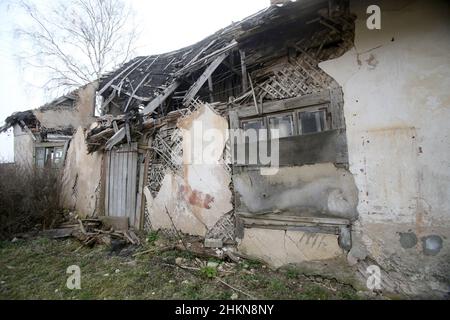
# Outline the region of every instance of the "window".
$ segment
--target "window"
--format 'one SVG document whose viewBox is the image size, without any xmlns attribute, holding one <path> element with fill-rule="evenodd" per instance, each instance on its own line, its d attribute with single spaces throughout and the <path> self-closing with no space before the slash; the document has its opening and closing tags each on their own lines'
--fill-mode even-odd
<svg viewBox="0 0 450 320">
<path fill-rule="evenodd" d="M 256 133 L 256 138 L 259 140 L 265 140 L 266 138 L 267 137 L 260 136 L 260 129 L 264 129 L 266 128 L 264 119 L 262 118 L 258 118 L 254 119 L 242 121 L 242 127 L 244 131 L 250 130 L 251 131 L 255 130 Z M 248 132 L 249 140 L 249 142 L 253 142 L 257 140 L 254 139 L 255 136 L 254 136 Z"/>
<path fill-rule="evenodd" d="M 285 114 L 281 115 L 277 115 L 268 117 L 269 123 L 269 129 L 278 129 L 279 131 L 279 136 L 280 138 L 294 135 L 295 130 L 294 127 L 293 115 L 291 114 Z"/>
<path fill-rule="evenodd" d="M 40 168 L 43 168 L 45 163 L 45 148 L 36 148 L 36 166 Z"/>
<path fill-rule="evenodd" d="M 53 157 L 53 162 L 56 166 L 60 167 L 62 163 L 63 153 L 63 148 L 61 147 L 56 147 L 54 148 Z"/>
<path fill-rule="evenodd" d="M 54 167 L 59 167 L 62 165 L 63 153 L 63 146 L 57 146 L 55 147 L 36 147 L 35 158 L 35 163 L 38 168 L 51 167 L 56 168 Z"/>
<path fill-rule="evenodd" d="M 319 132 L 326 130 L 325 123 L 326 125 L 326 114 L 325 110 L 312 111 L 314 112 L 307 111 L 298 113 L 299 129 L 300 134 L 306 134 L 310 133 Z"/>
<path fill-rule="evenodd" d="M 262 129 L 266 128 L 266 123 L 269 130 L 268 134 L 270 135 L 270 129 L 278 129 L 280 138 L 298 135 L 310 134 L 324 131 L 329 129 L 327 114 L 327 107 L 323 105 L 319 105 L 321 106 L 309 107 L 276 114 L 271 114 L 264 117 L 244 120 L 241 121 L 241 126 L 243 130 L 252 129 Z M 266 137 L 259 137 L 259 139 L 266 139 Z"/>
</svg>

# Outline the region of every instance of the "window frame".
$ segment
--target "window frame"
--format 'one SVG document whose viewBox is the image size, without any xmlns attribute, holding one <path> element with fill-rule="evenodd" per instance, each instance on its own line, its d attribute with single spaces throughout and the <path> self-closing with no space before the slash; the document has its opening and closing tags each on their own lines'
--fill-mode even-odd
<svg viewBox="0 0 450 320">
<path fill-rule="evenodd" d="M 303 109 L 299 109 L 294 111 L 297 124 L 297 131 L 298 135 L 304 135 L 318 133 L 330 130 L 329 121 L 332 121 L 329 118 L 328 112 L 328 108 L 327 107 L 323 107 L 321 108 L 316 108 L 312 109 L 308 108 Z M 301 132 L 302 127 L 300 121 L 300 114 L 305 112 L 314 113 L 320 112 L 323 111 L 324 113 L 324 126 L 323 130 L 314 132 L 306 133 Z M 305 109 L 309 109 L 311 110 L 305 110 Z"/>
<path fill-rule="evenodd" d="M 265 116 L 267 120 L 268 139 L 271 139 L 271 134 L 270 129 L 271 131 L 270 124 L 270 118 L 283 116 L 286 115 L 290 115 L 292 118 L 293 131 L 291 136 L 295 136 L 298 135 L 298 124 L 295 118 L 295 112 L 292 111 L 288 112 L 284 111 L 282 112 L 272 113 L 268 114 Z M 282 138 L 286 138 L 284 137 L 279 137 Z M 290 136 L 285 136 L 288 137 Z"/>
<path fill-rule="evenodd" d="M 293 122 L 294 132 L 292 136 L 298 136 L 311 134 L 315 134 L 330 130 L 331 130 L 331 123 L 330 104 L 328 103 L 321 104 L 293 109 L 289 110 L 281 110 L 276 112 L 272 112 L 259 115 L 252 117 L 247 117 L 239 119 L 239 127 L 244 131 L 244 123 L 253 121 L 258 120 L 262 120 L 263 127 L 261 128 L 267 129 L 267 135 L 266 139 L 270 140 L 270 118 L 273 117 L 287 115 L 291 115 L 293 118 Z M 324 127 L 322 131 L 313 132 L 309 133 L 301 133 L 301 124 L 299 123 L 299 119 L 300 113 L 305 112 L 318 112 L 323 110 L 325 114 L 324 123 Z M 291 136 L 287 136 L 286 138 Z"/>
<path fill-rule="evenodd" d="M 34 164 L 36 168 L 45 168 L 47 167 L 56 169 L 59 168 L 63 167 L 66 149 L 65 151 L 65 144 L 52 144 L 48 145 L 44 144 L 39 144 L 35 146 L 34 151 Z M 59 161 L 55 162 L 56 157 L 55 159 L 56 150 L 61 148 L 60 153 L 61 151 L 61 157 L 58 157 Z M 47 161 L 47 156 L 49 152 L 53 153 L 53 157 L 52 157 L 50 162 L 50 166 L 48 166 Z M 44 157 L 42 158 L 38 158 L 38 149 L 43 149 L 43 153 Z M 38 161 L 43 161 L 43 166 L 38 165 Z"/>
</svg>

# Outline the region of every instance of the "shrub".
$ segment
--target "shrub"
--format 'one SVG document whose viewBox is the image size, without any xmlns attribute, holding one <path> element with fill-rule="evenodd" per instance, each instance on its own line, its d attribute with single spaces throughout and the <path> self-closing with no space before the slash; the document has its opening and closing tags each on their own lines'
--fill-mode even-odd
<svg viewBox="0 0 450 320">
<path fill-rule="evenodd" d="M 217 269 L 213 267 L 207 266 L 205 266 L 200 269 L 201 276 L 202 275 L 207 278 L 213 278 L 217 276 Z"/>
<path fill-rule="evenodd" d="M 158 231 L 152 231 L 148 234 L 147 238 L 147 242 L 151 245 L 155 245 L 154 244 L 159 238 L 159 236 Z"/>
<path fill-rule="evenodd" d="M 30 169 L 24 169 L 12 164 L 8 164 L 0 163 L 0 239 L 6 239 L 11 237 L 17 233 L 29 231 L 34 228 L 44 229 L 51 228 L 55 225 L 62 216 L 61 214 L 60 195 L 61 191 L 60 174 L 58 170 L 47 168 L 40 169 L 36 168 Z"/>
</svg>

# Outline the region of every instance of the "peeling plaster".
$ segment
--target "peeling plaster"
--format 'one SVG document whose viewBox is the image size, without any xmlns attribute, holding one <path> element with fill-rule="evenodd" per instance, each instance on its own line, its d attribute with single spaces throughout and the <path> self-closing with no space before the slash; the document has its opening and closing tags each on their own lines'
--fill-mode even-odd
<svg viewBox="0 0 450 320">
<path fill-rule="evenodd" d="M 344 256 L 344 251 L 339 247 L 336 235 L 312 233 L 297 231 L 276 230 L 252 228 L 245 228 L 244 233 L 244 237 L 238 246 L 238 250 L 243 253 L 263 260 L 273 267 L 277 268 L 290 263 L 300 263 L 310 261 L 317 261 L 330 259 Z"/>
<path fill-rule="evenodd" d="M 231 201 L 232 196 L 229 187 L 231 180 L 229 173 L 222 164 L 200 164 L 190 163 L 188 157 L 194 143 L 199 143 L 198 139 L 204 138 L 193 134 L 193 126 L 195 121 L 201 122 L 204 130 L 213 129 L 217 130 L 223 134 L 223 140 L 216 144 L 215 148 L 221 152 L 216 153 L 218 163 L 222 156 L 227 136 L 228 123 L 226 119 L 218 115 L 211 109 L 206 104 L 190 115 L 182 119 L 177 125 L 182 130 L 183 140 L 183 171 L 182 176 L 167 172 L 162 182 L 160 190 L 154 199 L 148 190 L 144 191 L 147 199 L 147 207 L 153 229 L 173 229 L 172 221 L 176 228 L 185 233 L 204 236 L 208 230 L 213 227 L 222 216 L 233 209 Z M 202 141 L 207 145 L 209 141 Z"/>
<path fill-rule="evenodd" d="M 103 154 L 100 152 L 95 152 L 91 154 L 87 154 L 87 146 L 85 142 L 84 130 L 80 127 L 73 136 L 68 149 L 65 163 L 62 174 L 63 187 L 62 192 L 62 199 L 64 207 L 76 210 L 81 217 L 92 216 L 99 213 L 98 210 L 100 206 L 99 201 L 99 184 L 101 180 L 101 176 L 103 160 Z"/>
<path fill-rule="evenodd" d="M 450 233 L 450 199 L 447 194 L 450 189 L 450 151 L 446 147 L 450 133 L 448 122 L 450 115 L 450 97 L 448 89 L 450 85 L 450 40 L 450 22 L 447 3 L 443 1 L 404 1 L 398 2 L 384 1 L 379 2 L 383 14 L 381 30 L 368 30 L 365 25 L 366 14 L 365 9 L 371 1 L 351 1 L 351 11 L 358 15 L 355 24 L 355 47 L 337 59 L 322 62 L 319 66 L 341 85 L 344 93 L 344 109 L 349 159 L 349 168 L 354 177 L 359 194 L 358 207 L 359 220 L 354 229 L 359 235 L 356 245 L 367 248 L 368 255 L 387 270 L 393 270 L 403 277 L 404 284 L 396 283 L 398 287 L 414 293 L 445 288 L 436 284 L 447 278 L 450 273 L 448 261 L 449 249 L 445 246 Z M 415 242 L 412 236 L 402 234 L 400 242 L 397 233 L 410 229 L 417 239 L 422 239 L 422 251 L 417 244 L 408 249 Z M 438 239 L 443 240 L 439 254 L 428 256 L 440 247 Z M 426 238 L 431 233 L 440 238 Z"/>
</svg>

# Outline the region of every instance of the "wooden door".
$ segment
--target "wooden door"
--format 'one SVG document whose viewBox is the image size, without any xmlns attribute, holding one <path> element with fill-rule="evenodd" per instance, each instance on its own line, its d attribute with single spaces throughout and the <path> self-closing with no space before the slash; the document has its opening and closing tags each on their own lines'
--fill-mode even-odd
<svg viewBox="0 0 450 320">
<path fill-rule="evenodd" d="M 106 170 L 105 201 L 105 213 L 107 216 L 120 217 L 129 217 L 129 226 L 138 226 L 140 218 L 136 216 L 137 192 L 137 171 L 138 157 L 137 144 L 133 143 L 129 145 L 123 145 L 111 151 L 107 151 Z"/>
</svg>

